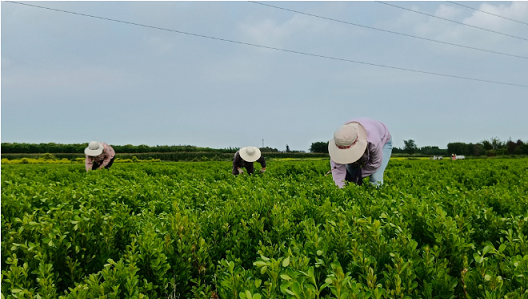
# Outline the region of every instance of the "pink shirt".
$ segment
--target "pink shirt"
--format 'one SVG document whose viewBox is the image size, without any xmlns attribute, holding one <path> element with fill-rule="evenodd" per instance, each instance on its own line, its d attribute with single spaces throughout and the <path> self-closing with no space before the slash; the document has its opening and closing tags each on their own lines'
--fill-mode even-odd
<svg viewBox="0 0 528 299">
<path fill-rule="evenodd" d="M 362 177 L 366 177 L 372 175 L 381 166 L 383 157 L 383 146 L 390 140 L 391 136 L 387 128 L 383 123 L 373 119 L 367 118 L 357 118 L 347 121 L 345 124 L 352 122 L 360 123 L 365 129 L 367 134 L 367 148 L 365 153 L 362 158 L 366 160 L 366 164 L 362 169 Z M 339 188 L 343 188 L 345 184 L 346 170 L 346 164 L 339 164 L 330 159 L 333 179 L 335 183 Z"/>
<path fill-rule="evenodd" d="M 107 144 L 108 143 L 101 142 L 104 148 L 103 152 L 98 156 L 93 157 L 91 156 L 86 155 L 85 163 L 86 171 L 88 171 L 92 170 L 93 162 L 97 162 L 100 164 L 100 168 L 107 166 L 111 159 L 115 156 L 115 152 L 112 147 Z"/>
</svg>

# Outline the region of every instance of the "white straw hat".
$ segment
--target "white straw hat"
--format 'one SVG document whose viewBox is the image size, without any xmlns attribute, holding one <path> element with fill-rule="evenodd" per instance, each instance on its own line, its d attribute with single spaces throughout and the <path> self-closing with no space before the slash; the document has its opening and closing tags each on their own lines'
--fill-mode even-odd
<svg viewBox="0 0 528 299">
<path fill-rule="evenodd" d="M 239 153 L 242 159 L 248 162 L 253 162 L 257 160 L 261 157 L 261 152 L 259 148 L 252 146 L 247 146 L 249 147 L 244 147 L 240 149 Z"/>
<path fill-rule="evenodd" d="M 86 155 L 91 156 L 97 156 L 101 154 L 104 148 L 102 144 L 99 142 L 95 141 L 91 141 L 88 146 L 84 151 Z"/>
<path fill-rule="evenodd" d="M 344 125 L 337 129 L 334 134 L 334 139 L 330 140 L 329 143 L 328 148 L 331 159 L 338 164 L 349 164 L 358 160 L 363 154 L 367 146 L 367 135 L 366 131 L 362 125 L 356 122 L 352 122 Z"/>
</svg>

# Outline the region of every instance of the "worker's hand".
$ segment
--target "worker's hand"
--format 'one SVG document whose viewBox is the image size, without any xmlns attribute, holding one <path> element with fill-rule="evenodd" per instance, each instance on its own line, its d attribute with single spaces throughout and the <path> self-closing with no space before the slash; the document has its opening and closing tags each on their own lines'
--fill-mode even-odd
<svg viewBox="0 0 528 299">
<path fill-rule="evenodd" d="M 266 170 L 266 168 L 262 168 L 261 170 L 260 168 L 260 173 L 264 173 Z"/>
<path fill-rule="evenodd" d="M 243 174 L 244 172 L 241 168 L 237 168 L 239 174 Z"/>
<path fill-rule="evenodd" d="M 325 176 L 329 175 L 332 171 L 333 170 L 329 170 L 325 175 Z"/>
</svg>

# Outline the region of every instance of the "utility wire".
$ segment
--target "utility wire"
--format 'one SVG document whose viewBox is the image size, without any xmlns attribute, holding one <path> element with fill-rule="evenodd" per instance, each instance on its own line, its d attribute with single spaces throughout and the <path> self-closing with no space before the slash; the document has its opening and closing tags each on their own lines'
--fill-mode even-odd
<svg viewBox="0 0 528 299">
<path fill-rule="evenodd" d="M 468 46 L 446 42 L 441 41 L 412 35 L 393 31 L 377 28 L 350 22 L 331 18 L 312 14 L 299 11 L 276 6 L 265 3 L 253 1 L 247 1 L 250 3 L 257 4 L 286 11 L 292 12 L 317 18 L 350 25 L 379 31 L 409 37 L 428 41 L 438 43 L 459 47 L 490 53 L 508 56 L 518 58 L 524 59 L 528 59 L 528 57 L 505 53 L 489 50 Z"/>
<path fill-rule="evenodd" d="M 519 84 L 504 82 L 481 79 L 447 74 L 426 71 L 416 70 L 393 66 L 377 64 L 368 62 L 358 61 L 347 59 L 316 54 L 272 47 L 237 41 L 221 38 L 209 36 L 165 28 L 142 24 L 114 19 L 75 12 L 52 8 L 12 1 L 5 1 L 5 2 L 38 8 L 71 14 L 109 21 L 137 26 L 182 34 L 227 42 L 237 44 L 245 45 L 260 48 L 268 49 L 290 53 L 298 54 L 307 56 L 323 58 L 331 60 L 341 61 L 359 64 L 410 72 L 446 77 L 482 82 L 528 88 L 528 85 Z"/>
<path fill-rule="evenodd" d="M 495 14 L 477 9 L 476 9 L 472 7 L 461 4 L 451 1 L 446 1 L 446 2 L 460 6 L 484 13 L 508 20 L 526 25 L 528 25 L 528 23 L 516 20 L 506 17 Z"/>
<path fill-rule="evenodd" d="M 380 1 L 374 1 L 378 3 L 379 3 L 405 10 L 420 14 L 439 19 L 466 26 L 486 31 L 506 36 L 514 38 L 523 40 L 528 41 L 528 39 L 526 38 L 511 35 L 491 30 L 476 26 L 471 25 L 456 21 L 445 18 L 440 17 L 429 14 L 414 10 L 406 8 Z"/>
</svg>

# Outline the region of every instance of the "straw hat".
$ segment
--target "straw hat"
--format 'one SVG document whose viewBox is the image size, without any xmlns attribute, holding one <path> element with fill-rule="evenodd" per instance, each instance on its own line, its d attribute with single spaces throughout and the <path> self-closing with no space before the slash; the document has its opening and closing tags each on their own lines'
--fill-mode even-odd
<svg viewBox="0 0 528 299">
<path fill-rule="evenodd" d="M 362 125 L 356 122 L 350 122 L 337 129 L 334 134 L 334 139 L 330 140 L 329 143 L 328 148 L 331 159 L 338 164 L 349 164 L 358 160 L 363 154 L 367 146 L 367 135 L 366 131 Z"/>
<path fill-rule="evenodd" d="M 88 146 L 85 150 L 85 154 L 89 156 L 96 156 L 100 155 L 103 151 L 104 149 L 103 145 L 99 142 L 95 141 L 91 141 Z"/>
<path fill-rule="evenodd" d="M 247 146 L 249 147 L 244 147 L 239 150 L 239 155 L 240 153 L 241 158 L 247 162 L 253 162 L 257 160 L 261 157 L 261 152 L 259 148 L 251 146 Z"/>
</svg>

